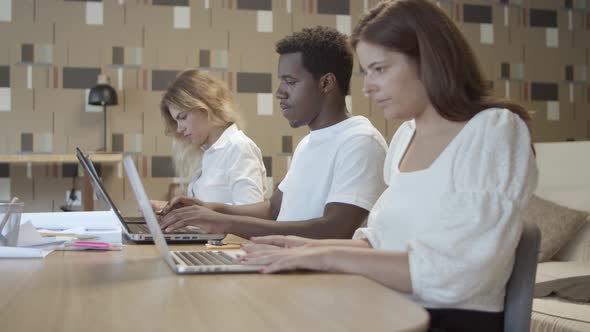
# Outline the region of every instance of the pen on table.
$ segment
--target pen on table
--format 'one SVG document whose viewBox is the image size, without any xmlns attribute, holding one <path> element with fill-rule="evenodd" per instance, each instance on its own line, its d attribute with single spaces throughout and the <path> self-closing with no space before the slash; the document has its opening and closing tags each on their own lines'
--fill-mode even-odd
<svg viewBox="0 0 590 332">
<path fill-rule="evenodd" d="M 206 248 L 209 249 L 239 249 L 241 248 L 241 244 L 237 243 L 226 243 L 220 240 L 209 240 L 206 244 Z"/>
<path fill-rule="evenodd" d="M 88 247 L 95 248 L 93 247 L 100 248 L 109 248 L 110 246 L 110 244 L 105 242 L 87 241 L 76 241 L 72 243 L 73 246 L 80 247 Z"/>
<path fill-rule="evenodd" d="M 80 240 L 92 240 L 98 238 L 95 236 L 91 235 L 87 235 L 72 233 L 49 232 L 42 232 L 42 231 L 38 233 L 43 237 L 73 237 Z"/>
<path fill-rule="evenodd" d="M 88 241 L 75 241 L 70 244 L 70 246 L 81 248 L 92 249 L 118 249 L 120 250 L 122 246 L 117 244 L 113 244 L 104 242 Z"/>
</svg>

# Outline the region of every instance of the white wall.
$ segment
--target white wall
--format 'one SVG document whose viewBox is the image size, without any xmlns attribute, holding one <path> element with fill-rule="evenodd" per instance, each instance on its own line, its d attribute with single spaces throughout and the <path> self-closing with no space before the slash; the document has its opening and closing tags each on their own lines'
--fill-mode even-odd
<svg viewBox="0 0 590 332">
<path fill-rule="evenodd" d="M 553 201 L 562 205 L 581 210 L 590 211 L 590 142 L 585 141 L 583 142 L 571 142 L 537 143 L 535 146 L 537 153 L 537 162 L 539 169 L 539 184 L 536 192 L 538 196 Z"/>
</svg>

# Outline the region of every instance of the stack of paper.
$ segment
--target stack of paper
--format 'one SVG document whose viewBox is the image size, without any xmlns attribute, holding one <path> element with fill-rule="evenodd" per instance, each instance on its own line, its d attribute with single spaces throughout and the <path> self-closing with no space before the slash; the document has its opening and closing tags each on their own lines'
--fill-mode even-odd
<svg viewBox="0 0 590 332">
<path fill-rule="evenodd" d="M 17 247 L 0 247 L 0 258 L 40 258 L 44 257 L 53 250 L 108 249 L 120 249 L 122 244 L 122 236 L 121 227 L 113 211 L 93 211 L 89 212 L 67 212 L 45 213 L 22 213 L 21 224 L 18 236 Z M 75 245 L 79 243 L 84 245 Z"/>
<path fill-rule="evenodd" d="M 89 240 L 95 242 L 103 242 L 118 245 L 122 245 L 122 233 L 120 224 L 115 214 L 110 210 L 108 211 L 70 212 L 44 213 L 23 213 L 21 220 L 25 222 L 29 220 L 42 235 L 46 236 L 50 236 L 63 239 L 69 237 L 73 240 Z"/>
<path fill-rule="evenodd" d="M 21 219 L 21 223 L 29 221 L 38 229 L 42 229 L 58 231 L 62 231 L 70 229 L 85 229 L 86 233 L 94 231 L 99 232 L 118 231 L 121 235 L 121 228 L 120 224 L 117 220 L 115 214 L 110 210 L 108 211 L 71 212 L 34 213 L 23 213 Z M 121 242 L 121 238 L 119 235 L 118 242 Z"/>
</svg>

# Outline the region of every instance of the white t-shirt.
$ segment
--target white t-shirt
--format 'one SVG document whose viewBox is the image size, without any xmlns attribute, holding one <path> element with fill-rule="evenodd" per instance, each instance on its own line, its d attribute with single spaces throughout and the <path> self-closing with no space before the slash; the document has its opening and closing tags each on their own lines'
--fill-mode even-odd
<svg viewBox="0 0 590 332">
<path fill-rule="evenodd" d="M 234 124 L 226 129 L 217 141 L 204 152 L 202 160 L 202 171 L 194 176 L 187 189 L 187 195 L 208 202 L 219 202 L 237 205 L 252 204 L 264 201 L 264 184 L 266 173 L 260 150 L 254 142 L 249 138 Z"/>
<path fill-rule="evenodd" d="M 283 194 L 281 206 L 277 221 L 303 221 L 323 216 L 325 205 L 332 202 L 351 204 L 369 211 L 385 187 L 382 174 L 382 169 L 387 149 L 385 140 L 369 120 L 361 116 L 354 116 L 329 127 L 311 131 L 298 145 L 294 153 L 288 173 L 278 187 Z"/>
<path fill-rule="evenodd" d="M 385 164 L 384 175 L 388 186 L 369 215 L 367 227 L 358 229 L 353 238 L 367 238 L 374 248 L 388 250 L 408 252 L 414 300 L 427 308 L 454 308 L 497 312 L 503 310 L 505 286 L 512 270 L 516 248 L 522 231 L 521 213 L 537 185 L 537 167 L 531 147 L 531 138 L 526 125 L 516 114 L 504 109 L 489 109 L 479 113 L 468 122 L 428 169 L 411 172 L 400 172 L 398 166 L 414 134 L 415 122 L 411 121 L 402 124 L 392 139 Z"/>
</svg>

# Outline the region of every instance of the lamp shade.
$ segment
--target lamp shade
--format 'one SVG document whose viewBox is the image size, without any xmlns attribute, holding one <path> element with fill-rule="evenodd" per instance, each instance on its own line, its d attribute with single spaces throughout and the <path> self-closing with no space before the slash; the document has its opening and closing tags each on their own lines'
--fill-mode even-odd
<svg viewBox="0 0 590 332">
<path fill-rule="evenodd" d="M 114 88 L 107 84 L 99 84 L 90 89 L 88 100 L 88 105 L 102 105 L 100 106 L 109 105 L 118 105 L 118 99 L 117 94 Z"/>
</svg>

